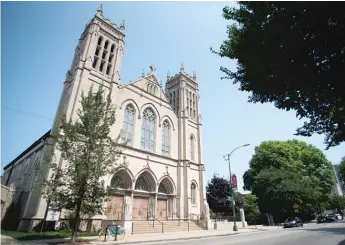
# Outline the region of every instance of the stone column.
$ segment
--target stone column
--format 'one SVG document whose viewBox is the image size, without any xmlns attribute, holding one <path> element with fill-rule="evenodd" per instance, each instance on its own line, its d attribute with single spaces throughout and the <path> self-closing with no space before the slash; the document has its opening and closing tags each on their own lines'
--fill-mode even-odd
<svg viewBox="0 0 345 245">
<path fill-rule="evenodd" d="M 123 219 L 126 220 L 132 220 L 132 192 L 126 192 L 125 195 L 124 206 L 124 210 Z"/>
</svg>

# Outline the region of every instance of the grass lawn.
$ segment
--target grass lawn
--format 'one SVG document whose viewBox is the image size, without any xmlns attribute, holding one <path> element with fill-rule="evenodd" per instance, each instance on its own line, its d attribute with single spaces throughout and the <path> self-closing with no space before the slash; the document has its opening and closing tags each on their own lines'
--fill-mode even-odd
<svg viewBox="0 0 345 245">
<path fill-rule="evenodd" d="M 21 232 L 2 230 L 1 228 L 1 235 L 3 235 L 11 237 L 18 240 L 36 240 L 51 239 L 66 238 L 71 237 L 71 232 L 63 231 L 59 231 L 41 232 L 43 233 L 37 232 Z M 98 236 L 98 233 L 94 232 L 89 232 L 91 233 L 78 233 L 78 237 L 87 236 Z"/>
</svg>

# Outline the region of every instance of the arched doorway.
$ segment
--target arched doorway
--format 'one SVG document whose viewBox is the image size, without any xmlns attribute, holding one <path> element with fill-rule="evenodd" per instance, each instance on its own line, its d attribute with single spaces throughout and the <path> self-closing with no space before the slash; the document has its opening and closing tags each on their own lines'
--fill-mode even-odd
<svg viewBox="0 0 345 245">
<path fill-rule="evenodd" d="M 125 191 L 131 189 L 131 185 L 132 183 L 131 178 L 128 172 L 124 169 L 121 170 L 115 173 L 111 180 L 109 191 L 109 193 L 107 205 L 107 219 L 110 220 L 123 220 L 124 218 L 124 203 Z"/>
<path fill-rule="evenodd" d="M 155 192 L 155 188 L 156 184 L 155 180 L 153 176 L 150 172 L 146 170 L 138 176 L 138 177 L 135 184 L 135 190 L 133 198 L 133 207 L 132 214 L 133 220 L 144 220 L 153 215 L 154 214 L 155 200 L 154 196 Z"/>
<path fill-rule="evenodd" d="M 166 220 L 173 215 L 173 201 L 174 187 L 172 182 L 168 177 L 164 177 L 161 181 L 158 188 L 157 205 L 157 210 L 156 217 L 160 220 Z"/>
</svg>

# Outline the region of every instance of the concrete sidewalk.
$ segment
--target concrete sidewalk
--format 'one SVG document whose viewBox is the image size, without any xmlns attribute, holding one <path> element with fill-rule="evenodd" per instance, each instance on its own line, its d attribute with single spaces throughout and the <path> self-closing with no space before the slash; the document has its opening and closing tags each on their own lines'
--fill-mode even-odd
<svg viewBox="0 0 345 245">
<path fill-rule="evenodd" d="M 80 237 L 76 240 L 90 244 L 95 245 L 122 244 L 129 243 L 137 243 L 154 242 L 165 241 L 184 240 L 202 238 L 208 237 L 227 236 L 239 234 L 244 233 L 250 233 L 263 231 L 267 231 L 270 229 L 257 228 L 253 227 L 249 227 L 244 229 L 239 229 L 237 232 L 225 230 L 221 231 L 217 230 L 208 230 L 185 232 L 173 232 L 163 233 L 141 234 L 136 234 L 134 235 L 128 234 L 124 236 L 119 236 L 118 241 L 114 241 L 114 237 L 108 237 L 106 242 L 103 241 L 104 237 L 92 236 L 94 237 Z M 1 236 L 1 244 L 20 244 L 22 245 L 39 244 L 43 245 L 48 244 L 55 244 L 69 242 L 70 238 L 56 239 L 41 240 L 21 241 L 16 240 L 10 237 Z"/>
<path fill-rule="evenodd" d="M 123 237 L 118 237 L 118 241 L 114 241 L 114 238 L 112 237 L 105 242 L 104 243 L 103 238 L 97 241 L 93 241 L 90 243 L 96 245 L 121 244 L 128 243 L 132 244 L 136 243 L 153 242 L 165 241 L 184 240 L 202 238 L 208 237 L 225 236 L 234 235 L 242 233 L 248 233 L 257 232 L 260 230 L 252 229 L 240 229 L 237 232 L 231 231 L 204 230 L 203 231 L 181 232 L 162 233 L 146 234 L 127 235 Z"/>
</svg>

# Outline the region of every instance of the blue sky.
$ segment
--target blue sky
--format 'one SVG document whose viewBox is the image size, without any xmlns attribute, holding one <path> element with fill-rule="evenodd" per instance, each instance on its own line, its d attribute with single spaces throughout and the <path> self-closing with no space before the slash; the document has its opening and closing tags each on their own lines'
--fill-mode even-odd
<svg viewBox="0 0 345 245">
<path fill-rule="evenodd" d="M 210 46 L 217 50 L 226 36 L 226 25 L 230 23 L 222 18 L 222 8 L 228 3 L 222 2 L 103 2 L 104 15 L 115 23 L 120 24 L 123 19 L 126 25 L 126 41 L 121 76 L 122 83 L 137 79 L 144 68 L 147 73 L 151 64 L 155 65 L 158 78 L 165 82 L 167 71 L 173 74 L 178 73 L 182 61 L 186 72 L 191 74 L 195 71 L 199 82 L 201 101 L 201 112 L 203 120 L 203 140 L 204 158 L 207 179 L 211 178 L 214 172 L 228 176 L 228 165 L 223 159 L 223 155 L 239 145 L 250 143 L 251 146 L 236 151 L 231 158 L 232 170 L 240 177 L 248 167 L 248 163 L 254 152 L 254 147 L 264 140 L 285 140 L 295 138 L 311 143 L 322 150 L 325 148 L 322 134 L 307 138 L 294 136 L 295 129 L 303 123 L 296 118 L 293 111 L 287 112 L 276 109 L 272 104 L 247 104 L 248 93 L 238 91 L 238 86 L 234 86 L 231 81 L 219 79 L 224 75 L 218 70 L 221 65 L 235 69 L 235 62 L 228 59 L 223 59 L 209 52 Z M 6 165 L 51 127 L 67 70 L 71 64 L 75 47 L 86 23 L 92 18 L 101 2 L 3 2 L 1 10 L 1 64 L 2 98 L 1 102 L 2 118 L 2 144 L 1 165 Z M 337 164 L 345 153 L 345 144 L 324 152 L 330 161 Z M 239 186 L 242 186 L 242 178 L 239 178 Z"/>
</svg>

